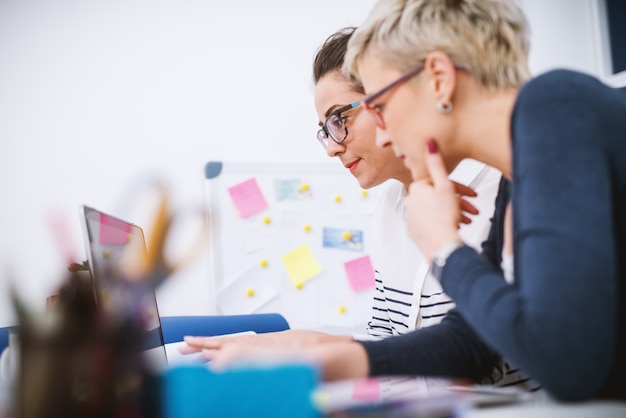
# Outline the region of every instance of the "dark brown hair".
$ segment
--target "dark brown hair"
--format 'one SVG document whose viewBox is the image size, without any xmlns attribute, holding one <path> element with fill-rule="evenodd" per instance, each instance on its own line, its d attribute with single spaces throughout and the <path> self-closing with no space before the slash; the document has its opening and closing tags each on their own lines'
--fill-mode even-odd
<svg viewBox="0 0 626 418">
<path fill-rule="evenodd" d="M 322 77 L 329 73 L 334 72 L 342 73 L 342 68 L 347 49 L 347 45 L 349 40 L 356 28 L 354 27 L 346 27 L 341 29 L 329 36 L 316 53 L 313 63 L 313 79 L 315 86 Z M 362 84 L 353 77 L 345 75 L 346 79 L 350 82 L 351 89 L 361 94 L 365 94 Z"/>
</svg>

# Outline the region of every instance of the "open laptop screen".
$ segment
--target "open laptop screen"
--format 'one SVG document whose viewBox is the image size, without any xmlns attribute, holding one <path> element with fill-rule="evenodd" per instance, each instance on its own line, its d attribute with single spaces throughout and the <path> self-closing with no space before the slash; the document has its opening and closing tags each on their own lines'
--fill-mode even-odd
<svg viewBox="0 0 626 418">
<path fill-rule="evenodd" d="M 145 237 L 142 228 L 136 225 L 87 206 L 81 206 L 81 217 L 85 248 L 96 299 L 101 307 L 105 309 L 111 309 L 115 312 L 129 301 L 124 300 L 123 287 L 115 286 L 115 280 L 119 279 L 112 275 L 114 270 L 130 262 L 142 251 L 146 251 Z M 159 315 L 154 291 L 150 291 L 143 300 L 135 302 L 140 306 L 135 307 L 137 311 L 141 313 L 145 327 L 142 343 L 149 364 L 154 367 L 163 367 L 166 363 L 166 355 Z"/>
</svg>

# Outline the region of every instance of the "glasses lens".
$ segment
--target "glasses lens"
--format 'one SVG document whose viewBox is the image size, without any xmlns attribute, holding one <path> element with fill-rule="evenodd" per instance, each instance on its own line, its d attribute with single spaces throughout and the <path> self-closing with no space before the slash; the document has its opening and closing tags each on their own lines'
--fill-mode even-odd
<svg viewBox="0 0 626 418">
<path fill-rule="evenodd" d="M 336 114 L 331 114 L 328 118 L 325 123 L 325 127 L 332 138 L 335 142 L 340 143 L 344 141 L 347 135 L 347 131 L 343 120 L 340 116 Z"/>
<path fill-rule="evenodd" d="M 382 115 L 379 110 L 371 106 L 368 102 L 364 100 L 361 104 L 361 105 L 366 111 L 366 112 L 372 119 L 378 128 L 383 129 L 385 129 L 384 121 L 382 117 Z"/>
<path fill-rule="evenodd" d="M 324 148 L 325 149 L 327 149 L 328 145 L 328 137 L 324 129 L 323 128 L 317 131 L 317 138 L 320 143 Z"/>
</svg>

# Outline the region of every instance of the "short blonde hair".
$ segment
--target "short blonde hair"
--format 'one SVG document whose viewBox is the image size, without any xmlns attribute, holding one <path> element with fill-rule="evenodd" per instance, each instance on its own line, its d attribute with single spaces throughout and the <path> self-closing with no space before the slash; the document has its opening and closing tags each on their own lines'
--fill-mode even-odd
<svg viewBox="0 0 626 418">
<path fill-rule="evenodd" d="M 445 52 L 454 62 L 467 68 L 470 74 L 484 86 L 491 88 L 519 87 L 531 77 L 528 67 L 529 40 L 530 32 L 526 16 L 513 0 L 378 0 L 366 20 L 354 33 L 349 42 L 343 70 L 358 77 L 358 61 L 371 46 L 377 46 L 378 57 L 386 64 L 404 71 L 416 66 L 432 51 Z"/>
</svg>

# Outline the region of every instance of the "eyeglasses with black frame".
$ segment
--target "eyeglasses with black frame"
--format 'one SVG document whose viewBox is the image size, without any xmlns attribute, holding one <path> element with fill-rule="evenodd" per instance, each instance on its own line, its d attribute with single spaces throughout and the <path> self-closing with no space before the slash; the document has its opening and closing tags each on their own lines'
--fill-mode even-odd
<svg viewBox="0 0 626 418">
<path fill-rule="evenodd" d="M 360 105 L 361 101 L 356 101 L 340 108 L 332 112 L 321 126 L 317 133 L 317 139 L 326 150 L 328 147 L 328 140 L 329 136 L 336 144 L 340 144 L 348 137 L 348 130 L 346 124 L 346 118 L 341 114 Z"/>
</svg>

